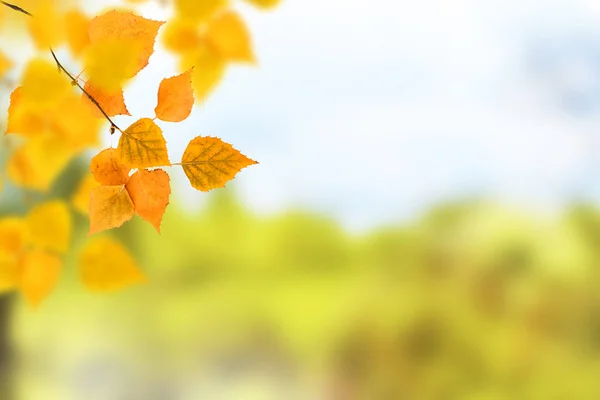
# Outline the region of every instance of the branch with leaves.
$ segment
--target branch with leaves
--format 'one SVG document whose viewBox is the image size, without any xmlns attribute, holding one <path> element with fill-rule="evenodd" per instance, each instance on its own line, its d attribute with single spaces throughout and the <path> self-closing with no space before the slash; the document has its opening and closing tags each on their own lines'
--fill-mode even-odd
<svg viewBox="0 0 600 400">
<path fill-rule="evenodd" d="M 6 133 L 21 136 L 22 143 L 9 158 L 6 169 L 9 180 L 26 190 L 47 191 L 73 157 L 90 148 L 96 147 L 105 121 L 109 124 L 110 133 L 120 133 L 117 147 L 103 150 L 91 159 L 89 175 L 84 178 L 72 199 L 73 208 L 89 215 L 90 223 L 89 235 L 121 226 L 136 214 L 151 224 L 158 232 L 171 195 L 170 178 L 164 167 L 180 166 L 194 188 L 203 192 L 225 186 L 241 169 L 257 163 L 217 137 L 199 136 L 191 139 L 180 162 L 171 162 L 163 130 L 156 122 L 179 123 L 191 116 L 194 104 L 204 101 L 223 76 L 228 63 L 255 63 L 249 33 L 242 19 L 225 0 L 208 0 L 199 8 L 196 1 L 176 0 L 174 20 L 167 22 L 147 19 L 128 10 L 111 10 L 91 18 L 77 10 L 62 11 L 51 0 L 40 0 L 34 10 L 26 10 L 16 3 L 1 1 L 3 5 L 28 17 L 26 25 L 41 54 L 28 62 L 22 74 L 21 84 L 11 93 Z M 20 288 L 33 305 L 48 295 L 56 280 L 61 263 L 59 256 L 69 250 L 71 217 L 65 202 L 54 200 L 36 206 L 28 216 L 0 219 L 0 240 L 0 253 L 0 291 Z M 182 73 L 161 80 L 153 117 L 139 118 L 122 131 L 113 120 L 115 116 L 129 116 L 123 89 L 149 62 L 160 30 L 166 47 L 180 58 Z M 80 258 L 82 279 L 90 289 L 107 290 L 140 281 L 143 275 L 125 249 L 112 239 L 95 236 L 87 241 Z M 55 50 L 66 44 L 74 60 L 81 63 L 81 74 L 71 74 L 59 59 Z M 278 1 L 271 0 L 248 0 L 267 9 Z M 105 257 L 107 247 L 111 248 L 113 256 Z M 2 244 L 13 243 L 8 249 Z"/>
</svg>

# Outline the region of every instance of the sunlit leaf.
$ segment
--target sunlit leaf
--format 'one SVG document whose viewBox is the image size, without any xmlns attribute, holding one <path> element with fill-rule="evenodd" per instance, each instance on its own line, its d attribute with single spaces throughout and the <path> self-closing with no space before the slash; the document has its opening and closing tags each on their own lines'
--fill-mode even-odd
<svg viewBox="0 0 600 400">
<path fill-rule="evenodd" d="M 243 20 L 235 11 L 230 10 L 219 14 L 209 23 L 206 35 L 209 42 L 220 56 L 230 61 L 245 62 L 254 62 L 255 58 L 253 53 L 250 34 Z"/>
<path fill-rule="evenodd" d="M 192 110 L 194 102 L 194 96 L 191 81 L 191 75 L 192 71 L 191 69 L 181 74 L 170 78 L 163 79 L 159 87 L 158 96 L 158 103 L 155 109 L 156 117 L 164 121 L 173 122 L 180 122 L 186 119 L 190 114 Z"/>
<path fill-rule="evenodd" d="M 117 150 L 119 158 L 127 165 L 132 168 L 144 168 L 158 166 L 166 166 L 170 165 L 167 151 L 166 142 L 162 134 L 162 130 L 149 118 L 144 118 L 137 121 L 126 129 L 121 136 Z"/>
<path fill-rule="evenodd" d="M 135 213 L 152 224 L 160 234 L 160 225 L 166 208 L 169 203 L 169 197 L 171 192 L 169 175 L 163 170 L 158 169 L 153 171 L 141 170 L 137 171 L 131 178 L 127 184 L 126 187 L 133 201 L 135 209 Z"/>
<path fill-rule="evenodd" d="M 83 283 L 89 290 L 98 291 L 109 291 L 119 289 L 125 286 L 137 283 L 144 282 L 146 278 L 129 252 L 122 244 L 109 237 L 102 236 L 88 240 L 80 254 L 79 259 L 79 265 L 80 273 Z"/>
<path fill-rule="evenodd" d="M 96 181 L 103 185 L 113 186 L 122 185 L 126 183 L 129 177 L 130 168 L 123 164 L 117 154 L 117 149 L 110 148 L 102 151 L 91 159 L 90 169 Z"/>
<path fill-rule="evenodd" d="M 117 91 L 109 91 L 102 89 L 104 88 L 94 86 L 92 82 L 88 81 L 84 86 L 85 91 L 92 96 L 99 104 L 108 116 L 125 115 L 131 115 L 126 107 L 123 91 L 120 87 Z M 89 106 L 96 117 L 100 118 L 104 118 L 104 116 L 96 106 L 89 99 L 86 95 L 82 93 L 82 101 Z"/>
<path fill-rule="evenodd" d="M 78 211 L 84 214 L 89 214 L 90 199 L 92 190 L 100 186 L 100 184 L 95 180 L 94 176 L 90 173 L 85 175 L 83 179 L 81 180 L 77 189 L 71 199 L 74 208 Z"/>
<path fill-rule="evenodd" d="M 32 244 L 38 248 L 49 250 L 60 253 L 66 253 L 70 245 L 72 226 L 71 216 L 67 206 L 63 201 L 56 200 L 38 205 L 31 210 L 27 217 L 27 222 L 30 240 Z"/>
<path fill-rule="evenodd" d="M 67 38 L 67 42 L 73 55 L 78 56 L 89 46 L 90 42 L 88 31 L 90 19 L 84 14 L 77 10 L 71 10 L 65 14 L 65 26 Z"/>
<path fill-rule="evenodd" d="M 197 22 L 206 20 L 227 6 L 229 2 L 228 0 L 174 0 L 176 12 L 179 18 L 185 18 Z"/>
<path fill-rule="evenodd" d="M 30 11 L 33 16 L 28 20 L 28 24 L 31 35 L 39 50 L 46 50 L 50 47 L 55 47 L 61 44 L 65 40 L 64 17 L 56 8 L 56 2 L 51 0 L 38 0 Z"/>
<path fill-rule="evenodd" d="M 28 238 L 27 225 L 24 219 L 16 217 L 7 217 L 0 219 L 0 252 L 4 252 L 12 254 L 18 254 L 24 247 Z"/>
<path fill-rule="evenodd" d="M 4 53 L 0 52 L 0 78 L 4 77 L 9 70 L 13 67 L 13 63 Z"/>
<path fill-rule="evenodd" d="M 178 53 L 184 53 L 193 52 L 196 48 L 202 44 L 202 40 L 197 23 L 180 17 L 177 17 L 168 21 L 163 29 L 162 42 L 167 50 Z"/>
<path fill-rule="evenodd" d="M 193 187 L 202 191 L 208 191 L 212 189 L 223 187 L 229 181 L 242 169 L 257 162 L 248 158 L 230 145 L 217 138 L 211 137 L 197 137 L 191 141 L 184 152 L 181 164 L 185 173 Z"/>
<path fill-rule="evenodd" d="M 62 265 L 62 261 L 54 255 L 41 250 L 36 250 L 25 253 L 20 262 L 20 290 L 31 305 L 35 307 L 39 305 L 48 295 L 54 288 L 58 280 Z"/>
<path fill-rule="evenodd" d="M 17 288 L 19 284 L 20 275 L 19 266 L 19 257 L 15 254 L 10 253 L 0 250 L 0 293 L 2 293 L 13 290 Z"/>
<path fill-rule="evenodd" d="M 196 48 L 193 53 L 185 54 L 181 62 L 181 68 L 185 70 L 193 67 L 192 76 L 192 84 L 196 101 L 201 102 L 207 98 L 221 81 L 224 75 L 226 68 L 226 61 L 211 48 L 204 44 Z"/>
<path fill-rule="evenodd" d="M 113 39 L 109 38 L 101 41 L 93 42 L 87 49 L 85 57 L 85 71 L 93 85 L 106 91 L 111 92 L 119 91 L 127 80 L 135 75 L 138 71 L 139 55 L 142 50 L 141 44 L 133 39 Z"/>
<path fill-rule="evenodd" d="M 134 206 L 129 194 L 123 185 L 118 186 L 101 186 L 96 188 L 91 191 L 89 212 L 90 210 L 90 227 L 89 234 L 93 234 L 105 230 L 118 227 L 127 221 L 131 219 L 134 213 Z"/>
<path fill-rule="evenodd" d="M 28 63 L 25 69 L 22 80 L 22 95 L 27 101 L 40 107 L 49 106 L 62 101 L 72 90 L 69 80 L 62 75 L 54 63 L 40 59 L 34 59 Z"/>
</svg>

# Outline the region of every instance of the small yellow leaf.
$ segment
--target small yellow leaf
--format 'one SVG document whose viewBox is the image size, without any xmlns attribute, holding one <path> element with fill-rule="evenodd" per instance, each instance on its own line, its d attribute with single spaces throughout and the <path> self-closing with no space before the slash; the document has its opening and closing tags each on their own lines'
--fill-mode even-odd
<svg viewBox="0 0 600 400">
<path fill-rule="evenodd" d="M 229 2 L 228 0 L 175 0 L 175 9 L 179 18 L 185 18 L 195 22 L 205 21 L 227 6 Z"/>
<path fill-rule="evenodd" d="M 127 128 L 121 136 L 118 144 L 117 153 L 122 162 L 132 168 L 143 168 L 159 166 L 166 166 L 170 165 L 167 151 L 166 142 L 162 134 L 162 130 L 149 118 L 142 118 Z"/>
<path fill-rule="evenodd" d="M 42 135 L 30 139 L 13 153 L 7 164 L 7 174 L 9 179 L 16 185 L 21 187 L 43 191 L 48 190 L 54 181 L 67 165 L 74 155 L 73 151 L 62 141 L 50 135 Z"/>
<path fill-rule="evenodd" d="M 57 200 L 41 204 L 33 208 L 28 214 L 27 219 L 31 243 L 38 248 L 52 251 L 60 253 L 66 253 L 69 247 L 71 236 L 72 225 L 71 218 L 67 205 L 62 201 Z"/>
<path fill-rule="evenodd" d="M 62 264 L 61 260 L 56 256 L 41 250 L 35 250 L 30 252 L 25 253 L 20 262 L 20 290 L 31 305 L 35 307 L 39 305 L 43 299 L 45 299 L 55 286 L 59 277 Z"/>
<path fill-rule="evenodd" d="M 13 62 L 9 59 L 2 53 L 0 51 L 0 78 L 4 77 L 5 74 L 12 68 L 13 64 Z"/>
<path fill-rule="evenodd" d="M 119 227 L 124 223 L 131 219 L 134 213 L 134 206 L 129 194 L 123 185 L 118 186 L 101 186 L 92 190 L 90 198 L 90 229 L 88 235 L 113 228 Z"/>
<path fill-rule="evenodd" d="M 245 62 L 254 62 L 255 60 L 252 48 L 250 34 L 243 20 L 235 11 L 230 10 L 217 15 L 209 24 L 206 35 L 209 42 L 222 57 L 230 61 Z"/>
<path fill-rule="evenodd" d="M 79 265 L 81 277 L 84 284 L 89 290 L 96 291 L 109 291 L 118 289 L 133 284 L 144 282 L 146 278 L 129 252 L 122 244 L 109 237 L 103 236 L 90 239 L 85 245 L 79 257 Z"/>
<path fill-rule="evenodd" d="M 142 50 L 141 44 L 132 39 L 110 39 L 94 42 L 87 48 L 85 59 L 85 71 L 93 85 L 106 91 L 111 92 L 119 91 L 127 80 L 132 77 L 138 72 L 139 54 Z"/>
<path fill-rule="evenodd" d="M 85 91 L 93 97 L 99 104 L 108 116 L 125 115 L 131 115 L 126 107 L 124 97 L 123 91 L 120 87 L 117 91 L 109 91 L 105 90 L 100 87 L 95 87 L 89 80 L 84 87 Z M 83 92 L 82 94 L 82 101 L 89 106 L 93 113 L 98 118 L 104 118 L 104 116 L 96 106 L 89 99 Z"/>
<path fill-rule="evenodd" d="M 100 120 L 94 115 L 93 111 L 89 106 L 82 102 L 80 97 L 74 93 L 60 103 L 56 104 L 54 112 L 52 116 L 48 118 L 49 127 L 56 136 L 60 138 L 75 152 L 83 150 L 86 148 L 98 146 L 99 142 L 101 129 L 105 120 Z"/>
<path fill-rule="evenodd" d="M 217 138 L 209 137 L 197 137 L 191 141 L 184 152 L 181 164 L 183 169 L 191 184 L 195 188 L 202 191 L 207 191 L 217 188 L 224 187 L 227 182 L 235 177 L 240 170 L 250 165 L 257 164 L 257 162 L 248 158 L 235 149 L 229 144 Z"/>
<path fill-rule="evenodd" d="M 205 100 L 212 92 L 223 78 L 226 68 L 226 61 L 216 53 L 210 47 L 203 44 L 196 49 L 193 53 L 185 54 L 182 60 L 181 67 L 186 70 L 193 66 L 192 79 L 192 84 L 196 101 L 201 102 Z"/>
<path fill-rule="evenodd" d="M 27 226 L 25 222 L 22 218 L 14 217 L 8 217 L 0 219 L 0 252 L 3 252 L 16 255 L 24 248 L 27 238 Z"/>
<path fill-rule="evenodd" d="M 102 151 L 91 159 L 90 170 L 95 178 L 101 185 L 114 186 L 122 185 L 126 183 L 129 177 L 130 168 L 123 164 L 117 154 L 117 149 L 110 148 Z"/>
<path fill-rule="evenodd" d="M 151 171 L 143 170 L 137 171 L 131 178 L 127 184 L 126 187 L 133 201 L 135 209 L 135 213 L 152 224 L 160 234 L 160 225 L 166 208 L 169 203 L 169 196 L 171 192 L 169 175 L 161 169 Z"/>
<path fill-rule="evenodd" d="M 50 106 L 63 100 L 72 90 L 69 80 L 62 75 L 55 64 L 45 60 L 39 59 L 34 59 L 26 66 L 22 81 L 22 93 L 24 97 L 28 101 L 41 107 Z"/>
<path fill-rule="evenodd" d="M 71 199 L 72 204 L 76 210 L 84 214 L 89 214 L 89 210 L 90 200 L 92 190 L 100 186 L 100 185 L 95 179 L 92 173 L 85 175 Z"/>
<path fill-rule="evenodd" d="M 88 31 L 90 20 L 86 15 L 77 10 L 71 10 L 65 14 L 65 25 L 67 37 L 67 42 L 73 55 L 78 56 L 89 46 L 90 42 Z"/>
<path fill-rule="evenodd" d="M 139 45 L 137 49 L 132 49 L 135 60 L 133 69 L 129 78 L 135 75 L 148 64 L 149 58 L 154 51 L 154 44 L 159 29 L 165 22 L 151 20 L 138 16 L 131 12 L 112 10 L 104 14 L 96 17 L 90 22 L 88 30 L 90 40 L 92 44 L 102 42 L 116 43 L 133 42 Z M 106 61 L 114 63 L 119 63 L 120 59 L 112 59 Z"/>
<path fill-rule="evenodd" d="M 15 133 L 27 136 L 31 136 L 40 133 L 43 129 L 43 123 L 38 114 L 34 112 L 32 108 L 24 98 L 24 91 L 23 87 L 18 87 L 11 93 L 10 100 L 10 104 L 8 110 L 8 120 L 5 134 Z"/>
<path fill-rule="evenodd" d="M 57 47 L 65 40 L 65 32 L 64 28 L 65 24 L 63 15 L 56 10 L 54 1 L 49 0 L 39 0 L 35 2 L 35 7 L 29 10 L 33 15 L 28 21 L 29 30 L 39 50 L 46 50 L 50 47 Z"/>
<path fill-rule="evenodd" d="M 281 3 L 281 0 L 247 0 L 247 1 L 260 8 L 268 9 L 276 7 L 277 5 Z"/>
<path fill-rule="evenodd" d="M 2 293 L 13 290 L 17 288 L 19 284 L 20 273 L 19 268 L 19 259 L 17 255 L 8 253 L 0 250 L 0 293 Z"/>
<path fill-rule="evenodd" d="M 180 122 L 186 119 L 191 113 L 194 102 L 194 98 L 191 80 L 191 75 L 192 71 L 191 69 L 181 74 L 170 78 L 163 79 L 159 87 L 158 96 L 158 103 L 155 109 L 156 117 L 164 121 L 173 122 Z"/>
<path fill-rule="evenodd" d="M 166 23 L 162 37 L 162 41 L 166 49 L 173 52 L 180 53 L 192 52 L 195 49 L 202 44 L 202 39 L 196 22 L 185 19 L 184 18 L 176 17 Z"/>
</svg>

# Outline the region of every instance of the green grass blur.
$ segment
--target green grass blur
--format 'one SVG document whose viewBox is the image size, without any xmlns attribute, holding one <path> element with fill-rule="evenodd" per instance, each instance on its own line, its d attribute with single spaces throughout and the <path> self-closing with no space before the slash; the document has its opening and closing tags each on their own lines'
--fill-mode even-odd
<svg viewBox="0 0 600 400">
<path fill-rule="evenodd" d="M 379 228 L 365 235 L 349 235 L 331 219 L 300 212 L 262 218 L 245 209 L 229 189 L 211 193 L 208 207 L 193 215 L 170 206 L 159 237 L 148 224 L 134 222 L 120 233 L 151 279 L 149 283 L 110 294 L 88 293 L 81 285 L 72 259 L 59 287 L 36 312 L 16 301 L 11 334 L 15 356 L 13 379 L 16 399 L 34 400 L 71 399 L 345 399 L 600 399 L 600 290 L 600 213 L 586 206 L 574 206 L 559 219 L 536 217 L 493 204 L 469 203 L 440 206 L 413 223 Z"/>
</svg>

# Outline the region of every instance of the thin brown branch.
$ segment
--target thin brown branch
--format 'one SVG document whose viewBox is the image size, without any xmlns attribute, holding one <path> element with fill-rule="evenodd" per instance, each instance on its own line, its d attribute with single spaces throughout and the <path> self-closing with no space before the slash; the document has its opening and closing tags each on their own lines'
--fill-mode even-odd
<svg viewBox="0 0 600 400">
<path fill-rule="evenodd" d="M 98 109 L 111 125 L 110 133 L 113 134 L 115 129 L 119 131 L 119 132 L 123 132 L 113 121 L 104 110 L 98 102 L 92 95 L 88 93 L 75 77 L 67 71 L 65 67 L 61 64 L 52 48 L 49 48 L 50 52 L 58 67 L 58 68 L 68 76 L 72 83 L 76 85 L 95 106 Z M 33 16 L 31 13 L 16 5 L 0 0 L 1 3 L 10 8 L 31 17 Z"/>
</svg>

